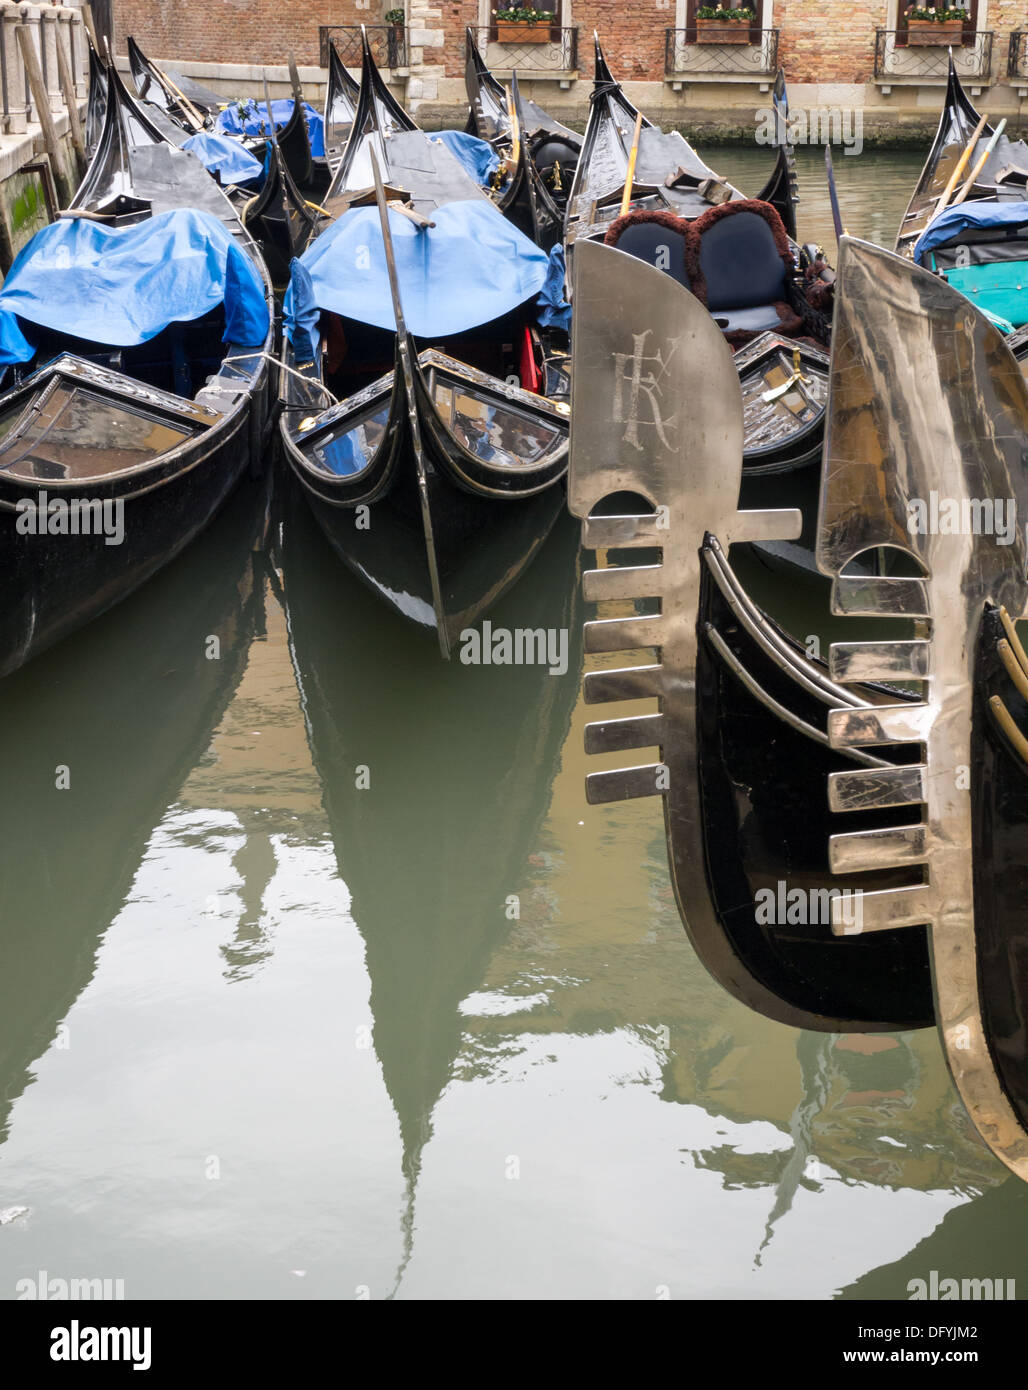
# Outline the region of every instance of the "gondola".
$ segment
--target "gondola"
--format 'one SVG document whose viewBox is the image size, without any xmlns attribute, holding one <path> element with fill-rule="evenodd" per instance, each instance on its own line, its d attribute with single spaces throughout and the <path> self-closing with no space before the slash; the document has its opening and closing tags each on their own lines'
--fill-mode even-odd
<svg viewBox="0 0 1028 1390">
<path fill-rule="evenodd" d="M 582 136 L 552 118 L 537 103 L 518 94 L 517 136 L 524 149 L 528 165 L 534 172 L 534 194 L 549 215 L 551 207 L 555 218 L 562 216 L 582 145 Z M 514 117 L 507 91 L 486 66 L 469 25 L 466 29 L 465 81 L 469 105 L 468 131 L 489 143 L 500 155 L 509 156 L 515 143 Z M 512 191 L 509 195 L 513 202 L 516 194 Z M 516 73 L 511 85 L 516 86 Z"/>
<path fill-rule="evenodd" d="M 90 41 L 88 45 L 88 82 L 86 112 L 84 126 L 84 138 L 87 158 L 91 158 L 99 143 L 103 130 L 107 99 L 107 78 L 105 66 Z"/>
<path fill-rule="evenodd" d="M 153 833 L 209 747 L 211 737 L 244 672 L 253 637 L 262 624 L 262 588 L 254 551 L 262 543 L 265 508 L 264 488 L 238 489 L 216 522 L 186 552 L 122 605 L 0 684 L 0 752 L 13 795 L 5 796 L 0 813 L 0 918 L 5 926 L 0 936 L 0 1141 L 7 1135 L 10 1108 L 32 1080 L 32 1067 L 53 1043 L 60 1025 L 92 978 L 101 941 L 122 908 Z M 70 768 L 69 785 L 54 793 L 55 767 Z"/>
<path fill-rule="evenodd" d="M 510 105 L 514 122 L 513 141 L 498 147 L 503 156 L 497 173 L 507 175 L 493 195 L 498 209 L 533 242 L 548 252 L 562 241 L 563 233 L 563 214 L 561 206 L 551 197 L 531 156 L 528 138 L 522 135 L 527 117 L 516 74 L 512 77 Z"/>
<path fill-rule="evenodd" d="M 1024 273 L 1028 265 L 1028 143 L 1011 140 L 979 114 L 964 92 L 951 55 L 945 101 L 936 136 L 897 235 L 896 251 L 942 276 L 1008 333 L 1028 325 L 1028 294 Z"/>
<path fill-rule="evenodd" d="M 293 105 L 288 121 L 277 131 L 276 138 L 283 162 L 296 186 L 306 199 L 318 202 L 324 194 L 332 181 L 332 170 L 325 152 L 316 153 L 307 114 L 307 110 L 295 61 L 290 54 L 289 65 L 293 94 Z"/>
<path fill-rule="evenodd" d="M 324 115 L 326 156 L 331 166 L 335 165 L 342 154 L 356 115 L 359 96 L 359 84 L 344 65 L 334 44 L 330 40 L 327 88 Z"/>
<path fill-rule="evenodd" d="M 549 259 L 505 220 L 445 147 L 414 128 L 387 96 L 365 40 L 360 103 L 354 127 L 326 204 L 335 219 L 297 264 L 285 303 L 285 405 L 281 425 L 285 453 L 323 528 L 346 562 L 387 601 L 420 626 L 435 631 L 443 654 L 449 655 L 459 634 L 510 587 L 535 555 L 562 505 L 567 456 L 566 330 L 539 325 L 550 313 L 536 302 L 551 277 Z"/>
<path fill-rule="evenodd" d="M 138 96 L 150 109 L 150 117 L 168 140 L 181 144 L 184 138 L 223 128 L 226 116 L 238 104 L 175 72 L 163 70 L 147 58 L 133 38 L 127 38 L 130 69 Z M 277 137 L 283 163 L 293 183 L 306 199 L 315 199 L 327 189 L 331 176 L 327 159 L 322 155 L 315 155 L 295 62 L 290 58 L 291 79 L 294 93 L 288 116 L 283 119 Z M 267 157 L 267 127 L 273 114 L 265 101 L 264 120 L 258 107 L 259 135 L 241 135 L 239 125 L 227 129 L 228 138 L 239 139 L 243 146 L 263 162 Z M 329 97 L 333 99 L 339 80 L 330 69 Z"/>
<path fill-rule="evenodd" d="M 793 242 L 797 242 L 796 206 L 799 200 L 795 163 L 788 133 L 788 98 L 784 71 L 779 67 L 771 94 L 775 129 L 776 162 L 767 183 L 757 196 L 758 201 L 770 204 L 778 213 L 788 236 Z"/>
<path fill-rule="evenodd" d="M 572 511 L 584 519 L 583 545 L 613 551 L 617 564 L 584 577 L 587 599 L 661 597 L 659 615 L 600 620 L 586 626 L 586 651 L 658 648 L 659 665 L 590 672 L 584 680 L 587 703 L 659 697 L 660 713 L 607 719 L 587 730 L 587 752 L 660 747 L 657 764 L 589 775 L 588 796 L 593 803 L 662 793 L 675 893 L 691 939 L 706 967 L 734 996 L 775 1020 L 813 1029 L 863 1031 L 926 1026 L 933 1017 L 924 934 L 833 937 L 826 896 L 815 899 L 817 921 L 801 920 L 791 890 L 853 888 L 853 878 L 829 874 L 829 835 L 838 828 L 874 827 L 883 818 L 832 815 L 826 802 L 828 774 L 868 763 L 865 753 L 838 753 L 828 745 L 829 710 L 844 703 L 857 709 L 904 699 L 900 693 L 868 684 L 850 695 L 751 600 L 728 554 L 732 543 L 794 537 L 801 521 L 795 510 L 738 511 L 744 426 L 741 394 L 726 343 L 698 301 L 636 259 L 623 267 L 609 248 L 585 242 L 575 256 L 572 454 L 569 494 Z M 626 370 L 645 324 L 651 353 L 668 363 L 654 390 L 654 410 L 625 421 Z M 652 504 L 654 512 L 615 516 L 596 515 L 605 496 L 627 492 Z M 689 402 L 672 432 L 657 426 L 663 403 Z M 663 563 L 650 567 L 632 554 L 659 547 Z"/>
<path fill-rule="evenodd" d="M 267 157 L 267 170 L 259 192 L 248 197 L 233 196 L 244 226 L 258 244 L 276 292 L 283 292 L 288 284 L 292 260 L 303 253 L 327 218 L 320 206 L 304 197 L 293 181 L 274 136 L 271 137 Z"/>
<path fill-rule="evenodd" d="M 657 696 L 660 712 L 607 720 L 586 731 L 589 752 L 658 747 L 659 763 L 590 776 L 590 801 L 663 794 L 670 861 L 682 918 L 707 969 L 733 994 L 770 1017 L 811 1028 L 863 1031 L 937 1023 L 947 1060 L 971 1120 L 997 1157 L 1028 1179 L 1028 1052 L 1024 1040 L 1025 852 L 1028 840 L 1028 661 L 1012 624 L 1028 614 L 1027 539 L 1015 520 L 1028 504 L 1028 385 L 999 331 L 940 279 L 879 248 L 843 237 L 817 542 L 817 565 L 829 581 L 836 624 L 826 664 L 814 660 L 750 600 L 731 559 L 731 544 L 796 534 L 798 514 L 735 511 L 743 419 L 727 356 L 693 298 L 655 285 L 651 269 L 634 268 L 611 303 L 609 251 L 585 245 L 575 271 L 576 330 L 570 499 L 588 547 L 661 548 L 661 564 L 648 568 L 612 567 L 585 577 L 586 597 L 661 598 L 658 615 L 595 622 L 586 628 L 587 651 L 658 648 L 659 665 L 590 674 L 585 698 L 602 702 Z M 664 375 L 658 395 L 691 400 L 688 435 L 662 447 L 649 421 L 649 448 L 637 459 L 618 430 L 626 343 L 644 324 L 660 345 L 685 340 L 695 348 Z M 942 498 L 958 509 L 989 504 L 990 523 L 929 523 L 927 509 Z M 614 517 L 596 515 L 600 500 L 614 490 L 632 492 L 661 510 Z M 883 573 L 859 562 L 883 549 L 896 557 Z M 615 405 L 584 413 L 580 397 Z"/>
<path fill-rule="evenodd" d="M 318 531 L 301 496 L 285 515 L 277 561 L 281 568 L 292 658 L 339 869 L 365 949 L 375 1050 L 398 1124 L 408 1206 L 400 1221 L 407 1243 L 412 1238 L 417 1183 L 437 1104 L 457 1065 L 467 1022 L 461 1005 L 483 987 L 490 961 L 514 927 L 509 896 L 523 894 L 574 703 L 581 652 L 574 537 L 567 517 L 562 517 L 531 571 L 494 612 L 497 626 L 569 633 L 566 674 L 552 677 L 545 667 L 441 664 L 427 645 L 359 586 L 340 592 L 332 580 L 339 561 Z M 354 790 L 355 765 L 371 768 L 370 786 Z M 410 694 L 417 690 L 418 719 L 411 719 Z"/>
<path fill-rule="evenodd" d="M 268 427 L 268 366 L 272 337 L 271 287 L 257 251 L 225 196 L 194 156 L 165 142 L 111 66 L 103 137 L 69 211 L 24 247 L 6 279 L 0 299 L 3 440 L 0 449 L 0 541 L 8 595 L 0 625 L 0 672 L 6 674 L 124 597 L 173 557 L 206 526 L 248 466 L 259 465 Z M 93 336 L 98 281 L 108 298 L 102 339 Z"/>
<path fill-rule="evenodd" d="M 221 108 L 229 104 L 228 99 L 174 71 L 161 69 L 144 54 L 131 34 L 126 39 L 129 68 L 138 100 L 157 107 L 188 134 L 202 130 L 214 119 Z"/>
<path fill-rule="evenodd" d="M 786 115 L 784 80 L 776 85 L 776 110 L 781 133 L 774 172 L 764 192 L 775 200 L 750 199 L 713 173 L 678 131 L 662 132 L 636 110 L 612 75 L 596 39 L 596 67 L 589 123 L 568 204 L 565 231 L 569 262 L 581 240 L 599 240 L 657 266 L 701 299 L 735 350 L 735 361 L 743 390 L 746 422 L 745 481 L 806 470 L 814 487 L 822 445 L 830 331 L 830 271 L 816 247 L 797 247 L 779 209 L 792 207 L 796 190 L 784 126 Z M 640 128 L 631 188 L 625 193 L 637 122 Z"/>
<path fill-rule="evenodd" d="M 908 886 L 864 895 L 863 930 L 896 936 L 928 924 L 939 1035 L 958 1091 L 981 1137 L 1010 1169 L 1028 1180 L 1028 1052 L 1024 1032 L 1028 819 L 1027 660 L 1013 625 L 1028 614 L 1028 542 L 1022 520 L 1028 505 L 1028 385 L 1000 330 L 942 279 L 887 251 L 845 238 L 840 251 L 840 282 L 818 540 L 818 565 L 831 580 L 834 611 L 872 618 L 882 635 L 873 645 L 835 644 L 830 657 L 837 668 L 853 660 L 918 684 L 920 703 L 871 723 L 840 717 L 833 731 L 833 745 L 913 750 L 913 764 L 887 779 L 833 778 L 828 788 L 832 803 L 868 807 L 913 806 L 919 815 L 913 828 L 890 828 L 875 841 L 853 835 L 831 849 L 856 864 L 907 865 Z M 864 580 L 849 576 L 852 557 L 880 546 L 899 546 L 911 563 L 912 577 Z M 900 615 L 921 625 L 910 641 L 896 641 L 880 621 Z"/>
</svg>

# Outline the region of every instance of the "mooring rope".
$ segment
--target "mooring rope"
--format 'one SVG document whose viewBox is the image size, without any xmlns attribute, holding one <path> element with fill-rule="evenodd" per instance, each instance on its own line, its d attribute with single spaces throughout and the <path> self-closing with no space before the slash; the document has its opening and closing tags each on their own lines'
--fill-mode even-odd
<svg viewBox="0 0 1028 1390">
<path fill-rule="evenodd" d="M 226 357 L 222 361 L 222 365 L 249 361 L 255 358 L 265 360 L 277 367 L 279 370 L 295 377 L 309 387 L 314 386 L 323 393 L 333 405 L 339 404 L 339 399 L 321 382 L 307 377 L 299 371 L 287 365 L 279 358 L 262 350 L 256 350 L 241 356 Z"/>
</svg>

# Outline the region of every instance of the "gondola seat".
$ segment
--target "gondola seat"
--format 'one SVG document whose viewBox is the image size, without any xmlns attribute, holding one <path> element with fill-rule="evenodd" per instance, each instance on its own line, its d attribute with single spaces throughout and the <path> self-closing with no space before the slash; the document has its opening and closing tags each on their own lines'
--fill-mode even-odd
<svg viewBox="0 0 1028 1390">
<path fill-rule="evenodd" d="M 633 211 L 613 221 L 605 236 L 605 242 L 662 268 L 704 303 L 726 336 L 737 343 L 769 329 L 790 335 L 803 331 L 803 310 L 794 287 L 795 266 L 788 237 L 778 211 L 760 200 L 736 200 L 713 207 L 691 222 L 666 211 Z M 665 264 L 670 249 L 670 264 Z"/>
<path fill-rule="evenodd" d="M 668 274 L 687 289 L 693 289 L 686 271 L 686 243 L 690 222 L 666 211 L 641 210 L 623 215 L 612 223 L 605 236 L 605 243 L 647 262 Z"/>
<path fill-rule="evenodd" d="M 695 294 L 703 301 L 726 335 L 757 333 L 770 330 L 787 333 L 800 332 L 803 320 L 793 305 L 792 283 L 796 272 L 789 240 L 779 214 L 771 205 L 757 200 L 740 200 L 713 207 L 690 224 L 686 247 L 686 271 Z"/>
</svg>

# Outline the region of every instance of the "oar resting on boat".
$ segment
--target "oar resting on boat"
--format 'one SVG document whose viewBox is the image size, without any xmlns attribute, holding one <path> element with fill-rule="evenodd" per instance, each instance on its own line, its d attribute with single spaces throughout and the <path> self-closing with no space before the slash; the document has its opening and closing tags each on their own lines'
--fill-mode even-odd
<svg viewBox="0 0 1028 1390">
<path fill-rule="evenodd" d="M 295 264 L 285 303 L 285 410 L 281 421 L 285 453 L 326 534 L 349 565 L 403 615 L 436 632 L 446 653 L 464 626 L 508 589 L 533 557 L 560 509 L 567 454 L 566 306 L 561 308 L 562 270 L 502 216 L 443 146 L 416 130 L 395 132 L 386 142 L 372 119 L 355 149 L 353 139 L 337 181 L 367 167 L 374 187 L 381 148 L 388 160 L 377 201 L 389 201 L 384 227 L 374 191 L 350 191 L 329 201 L 342 212 Z"/>
<path fill-rule="evenodd" d="M 947 94 L 937 135 L 898 233 L 896 250 L 944 278 L 985 313 L 1008 335 L 1028 324 L 1028 144 L 1011 140 L 1004 134 L 1005 120 L 993 128 L 975 109 L 966 96 L 951 61 Z M 1028 345 L 1018 337 L 1012 347 L 1021 361 L 1028 355 Z"/>
</svg>

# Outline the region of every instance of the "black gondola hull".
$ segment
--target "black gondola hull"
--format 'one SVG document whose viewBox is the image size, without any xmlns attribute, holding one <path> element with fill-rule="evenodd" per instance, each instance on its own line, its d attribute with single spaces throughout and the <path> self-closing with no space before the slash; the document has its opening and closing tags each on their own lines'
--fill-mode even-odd
<svg viewBox="0 0 1028 1390">
<path fill-rule="evenodd" d="M 718 637 L 749 679 L 788 712 L 824 736 L 829 708 L 761 648 L 730 608 L 707 569 L 701 581 L 696 685 L 700 793 L 706 849 L 706 874 L 714 908 L 744 980 L 751 979 L 785 1003 L 796 1024 L 818 1030 L 876 1031 L 930 1026 L 934 1019 L 926 927 L 874 934 L 832 935 L 826 889 L 850 894 L 856 916 L 863 891 L 890 886 L 895 878 L 832 875 L 827 847 L 832 834 L 868 830 L 896 822 L 896 812 L 834 814 L 828 809 L 827 775 L 853 767 L 853 763 L 791 725 L 752 692 L 738 672 L 719 655 Z"/>
<path fill-rule="evenodd" d="M 260 392 L 231 421 L 204 434 L 171 465 L 161 460 L 150 476 L 116 477 L 76 490 L 50 483 L 22 484 L 0 474 L 0 562 L 6 579 L 6 601 L 0 614 L 0 675 L 7 674 L 117 603 L 175 557 L 208 525 L 263 446 L 266 400 Z M 97 503 L 109 504 L 108 517 L 122 516 L 123 540 L 110 545 L 105 534 L 33 534 L 25 528 L 28 512 L 17 510 L 19 502 L 35 509 L 31 524 L 39 531 L 43 493 L 49 505 L 62 500 L 82 516 Z"/>
</svg>

